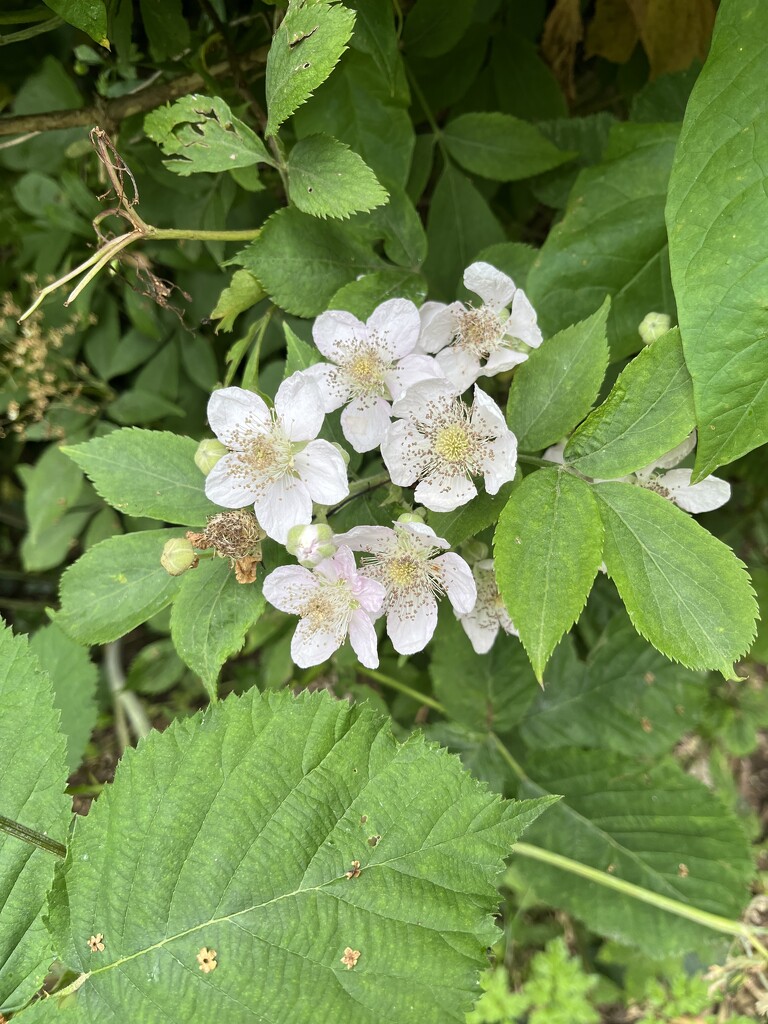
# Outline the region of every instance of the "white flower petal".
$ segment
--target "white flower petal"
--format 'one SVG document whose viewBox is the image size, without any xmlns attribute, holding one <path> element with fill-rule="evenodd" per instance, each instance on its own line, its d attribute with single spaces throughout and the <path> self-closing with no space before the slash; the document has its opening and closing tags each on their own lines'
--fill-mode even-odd
<svg viewBox="0 0 768 1024">
<path fill-rule="evenodd" d="M 351 529 L 334 537 L 334 542 L 339 545 L 347 545 L 354 551 L 361 551 L 367 553 L 384 553 L 394 551 L 397 547 L 397 538 L 394 530 L 390 528 L 381 526 L 358 526 Z"/>
<path fill-rule="evenodd" d="M 474 388 L 471 421 L 472 426 L 482 430 L 495 437 L 505 434 L 509 430 L 505 418 L 496 402 L 480 388 L 476 384 Z"/>
<path fill-rule="evenodd" d="M 515 293 L 509 318 L 505 324 L 505 335 L 515 338 L 534 348 L 538 347 L 542 344 L 543 338 L 541 331 L 538 326 L 536 312 L 523 290 L 519 289 Z"/>
<path fill-rule="evenodd" d="M 254 505 L 254 510 L 260 524 L 268 536 L 282 544 L 286 543 L 289 530 L 295 525 L 308 525 L 312 518 L 312 501 L 306 485 L 299 478 L 286 475 L 270 485 L 265 494 Z"/>
<path fill-rule="evenodd" d="M 459 620 L 469 639 L 475 652 L 480 655 L 486 654 L 491 650 L 499 631 L 499 624 L 497 620 L 487 616 L 477 616 L 472 612 L 466 615 L 459 616 Z"/>
<path fill-rule="evenodd" d="M 486 262 L 475 262 L 464 271 L 463 282 L 466 288 L 481 297 L 484 303 L 492 308 L 497 313 L 508 305 L 516 291 L 516 286 L 510 277 Z"/>
<path fill-rule="evenodd" d="M 320 504 L 329 505 L 343 500 L 349 493 L 346 464 L 341 454 L 330 442 L 320 439 L 311 442 L 293 457 L 296 471 L 307 488 L 312 500 Z"/>
<path fill-rule="evenodd" d="M 338 649 L 342 641 L 332 632 L 309 627 L 309 619 L 301 619 L 298 624 L 291 643 L 291 658 L 299 668 L 306 668 L 323 663 Z"/>
<path fill-rule="evenodd" d="M 477 586 L 471 570 L 465 560 L 455 553 L 449 552 L 434 559 L 432 563 L 433 567 L 439 569 L 441 579 L 446 593 L 455 612 L 459 615 L 464 615 L 470 613 L 474 607 L 477 599 Z"/>
<path fill-rule="evenodd" d="M 382 398 L 372 397 L 354 399 L 341 413 L 341 425 L 345 437 L 354 450 L 360 453 L 368 452 L 381 445 L 391 421 L 391 405 Z"/>
<path fill-rule="evenodd" d="M 727 482 L 714 476 L 710 476 L 695 484 L 690 484 L 692 471 L 688 469 L 674 469 L 660 476 L 659 482 L 669 493 L 675 504 L 689 513 L 702 513 L 711 511 L 724 505 L 731 497 L 731 488 Z"/>
<path fill-rule="evenodd" d="M 271 420 L 269 409 L 263 399 L 253 393 L 238 387 L 230 387 L 213 391 L 208 403 L 207 416 L 211 428 L 221 442 L 231 448 L 240 448 L 244 438 L 262 432 L 269 427 Z"/>
<path fill-rule="evenodd" d="M 502 485 L 514 479 L 516 473 L 517 451 L 517 441 L 515 435 L 508 429 L 503 435 L 488 443 L 488 450 L 483 461 L 483 473 L 486 492 L 492 495 L 497 493 Z"/>
<path fill-rule="evenodd" d="M 455 302 L 449 305 L 432 301 L 424 304 L 419 311 L 421 330 L 417 350 L 422 353 L 433 354 L 439 351 L 451 342 L 455 332 L 456 322 L 456 317 L 464 308 L 461 303 Z"/>
<path fill-rule="evenodd" d="M 210 501 L 225 508 L 241 508 L 257 500 L 263 493 L 263 485 L 256 473 L 247 473 L 247 464 L 243 463 L 239 453 L 230 453 L 223 456 L 215 465 L 205 479 L 205 492 Z"/>
<path fill-rule="evenodd" d="M 372 622 L 369 616 L 360 609 L 352 613 L 349 626 L 349 638 L 351 646 L 362 664 L 367 668 L 374 669 L 378 667 L 379 661 L 377 646 L 377 636 Z"/>
<path fill-rule="evenodd" d="M 351 390 L 343 372 L 337 367 L 329 363 L 318 363 L 306 369 L 303 373 L 317 384 L 321 397 L 323 410 L 326 414 L 336 410 L 348 401 L 351 394 Z"/>
<path fill-rule="evenodd" d="M 444 538 L 437 536 L 433 528 L 424 523 L 416 522 L 407 522 L 405 523 L 397 523 L 397 529 L 407 533 L 425 550 L 436 548 L 442 548 L 446 549 L 450 547 L 450 543 Z"/>
<path fill-rule="evenodd" d="M 480 358 L 467 348 L 450 346 L 437 353 L 435 358 L 445 378 L 452 383 L 460 394 L 473 384 L 481 372 L 481 365 Z"/>
<path fill-rule="evenodd" d="M 443 403 L 459 394 L 459 389 L 448 381 L 443 379 L 427 379 L 419 382 L 410 387 L 407 392 L 396 401 L 393 406 L 393 415 L 397 417 L 421 419 L 425 405 L 432 402 Z"/>
<path fill-rule="evenodd" d="M 507 348 L 500 348 L 489 355 L 480 375 L 491 377 L 499 373 L 506 372 L 523 363 L 528 360 L 528 354 L 526 353 Z"/>
<path fill-rule="evenodd" d="M 393 598 L 387 616 L 387 632 L 395 650 L 402 655 L 414 654 L 424 649 L 434 634 L 437 622 L 437 603 L 431 596 L 427 597 L 417 605 L 412 602 L 402 603 Z"/>
<path fill-rule="evenodd" d="M 407 390 L 418 382 L 429 379 L 440 379 L 443 375 L 441 370 L 435 358 L 417 353 L 409 355 L 402 359 L 391 369 L 384 372 L 384 381 L 393 400 L 397 400 Z"/>
<path fill-rule="evenodd" d="M 544 452 L 542 456 L 544 460 L 560 464 L 564 464 L 564 450 L 567 443 L 564 441 L 551 446 Z"/>
<path fill-rule="evenodd" d="M 461 475 L 447 476 L 434 473 L 419 482 L 414 492 L 416 501 L 432 511 L 439 512 L 450 512 L 472 500 L 478 494 L 477 489 L 472 480 Z"/>
<path fill-rule="evenodd" d="M 263 593 L 266 600 L 276 608 L 281 611 L 293 614 L 299 614 L 301 609 L 312 596 L 318 587 L 318 582 L 308 569 L 297 566 L 282 566 L 277 568 L 265 577 L 263 585 Z"/>
<path fill-rule="evenodd" d="M 651 464 L 640 472 L 648 471 L 658 468 L 668 469 L 678 465 L 696 446 L 697 435 L 695 430 L 672 450 Z"/>
<path fill-rule="evenodd" d="M 366 326 L 352 314 L 346 311 L 326 311 L 315 320 L 312 333 L 314 341 L 319 351 L 329 360 L 336 363 L 343 362 L 347 356 L 351 347 L 357 340 L 364 339 L 367 335 Z"/>
<path fill-rule="evenodd" d="M 275 398 L 275 411 L 288 438 L 296 442 L 307 441 L 316 437 L 322 427 L 324 416 L 323 400 L 317 382 L 299 370 L 282 382 L 277 391 Z"/>
<path fill-rule="evenodd" d="M 384 302 L 377 307 L 368 319 L 366 325 L 370 340 L 374 341 L 379 352 L 391 362 L 404 357 L 414 351 L 418 342 L 421 326 L 418 310 L 413 302 L 405 299 L 395 298 Z"/>
<path fill-rule="evenodd" d="M 429 455 L 429 443 L 408 420 L 399 420 L 391 424 L 381 445 L 381 455 L 393 483 L 399 486 L 410 486 L 418 477 Z"/>
</svg>

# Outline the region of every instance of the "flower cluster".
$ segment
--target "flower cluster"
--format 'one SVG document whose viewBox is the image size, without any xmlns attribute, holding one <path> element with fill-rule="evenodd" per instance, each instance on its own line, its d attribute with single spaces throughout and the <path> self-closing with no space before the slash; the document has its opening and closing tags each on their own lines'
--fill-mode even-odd
<svg viewBox="0 0 768 1024">
<path fill-rule="evenodd" d="M 283 381 L 271 406 L 258 395 L 234 386 L 215 391 L 208 405 L 208 420 L 217 440 L 204 441 L 198 454 L 208 499 L 223 508 L 246 511 L 255 527 L 246 555 L 256 568 L 262 535 L 285 546 L 299 564 L 275 567 L 265 578 L 262 592 L 275 608 L 300 617 L 290 648 L 295 664 L 303 668 L 323 662 L 348 639 L 362 666 L 377 668 L 380 619 L 396 652 L 407 656 L 423 650 L 437 628 L 438 601 L 445 595 L 478 654 L 489 651 L 500 631 L 517 635 L 496 584 L 492 559 L 475 554 L 472 566 L 425 522 L 426 512 L 451 513 L 475 498 L 480 482 L 491 496 L 516 476 L 517 442 L 499 406 L 477 382 L 518 366 L 543 341 L 531 302 L 506 274 L 480 261 L 466 269 L 463 284 L 481 300 L 477 305 L 428 302 L 420 310 L 405 298 L 385 301 L 364 323 L 349 312 L 333 310 L 318 316 L 311 333 L 322 360 Z M 389 498 L 408 510 L 384 524 L 358 525 L 337 534 L 332 527 L 334 515 L 366 481 L 356 481 L 351 494 L 346 472 L 351 455 L 320 436 L 326 415 L 339 410 L 342 435 L 356 453 L 379 452 L 393 486 L 412 489 L 416 512 L 398 489 Z M 656 490 L 693 512 L 727 499 L 727 485 L 713 478 L 691 487 L 689 470 L 670 470 L 691 449 L 682 447 L 631 479 Z M 211 537 L 211 524 L 205 534 L 188 536 L 196 547 L 213 546 L 219 554 L 242 560 L 244 552 Z M 183 572 L 196 557 L 191 548 L 167 557 Z M 548 450 L 546 458 L 562 462 L 562 445 Z"/>
</svg>

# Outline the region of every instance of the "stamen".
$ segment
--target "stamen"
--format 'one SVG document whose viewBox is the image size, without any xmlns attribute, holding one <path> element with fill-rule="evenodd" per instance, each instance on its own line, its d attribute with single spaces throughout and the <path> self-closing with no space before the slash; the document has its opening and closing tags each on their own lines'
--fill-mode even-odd
<svg viewBox="0 0 768 1024">
<path fill-rule="evenodd" d="M 457 315 L 456 334 L 454 344 L 469 350 L 480 358 L 487 358 L 493 352 L 502 345 L 504 333 L 503 324 L 500 317 L 488 306 L 484 305 L 478 308 L 469 307 Z"/>
</svg>

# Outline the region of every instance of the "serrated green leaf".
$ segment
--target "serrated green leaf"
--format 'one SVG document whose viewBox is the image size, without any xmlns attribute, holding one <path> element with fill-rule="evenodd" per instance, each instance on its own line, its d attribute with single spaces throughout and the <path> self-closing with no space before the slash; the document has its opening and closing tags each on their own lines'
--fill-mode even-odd
<svg viewBox="0 0 768 1024">
<path fill-rule="evenodd" d="M 499 181 L 520 180 L 549 170 L 571 160 L 575 153 L 559 150 L 533 125 L 507 114 L 496 111 L 463 114 L 448 123 L 441 134 L 449 154 L 464 168 L 483 177 Z"/>
<path fill-rule="evenodd" d="M 375 210 L 370 216 L 370 220 L 375 230 L 380 230 L 383 236 L 385 255 L 398 266 L 414 270 L 422 265 L 427 252 L 427 239 L 420 215 L 404 189 L 397 185 L 388 184 L 390 199 L 386 205 Z"/>
<path fill-rule="evenodd" d="M 211 503 L 205 495 L 205 478 L 193 461 L 199 443 L 192 439 L 168 432 L 125 428 L 74 446 L 68 446 L 63 450 L 88 476 L 98 493 L 119 511 L 132 516 L 144 516 L 182 525 L 199 526 L 220 509 Z"/>
<path fill-rule="evenodd" d="M 481 492 L 470 502 L 450 512 L 443 513 L 428 511 L 426 520 L 427 524 L 434 529 L 437 535 L 449 541 L 450 545 L 454 547 L 476 536 L 496 522 L 508 501 L 514 487 L 520 484 L 519 476 L 516 480 L 502 486 L 496 495 L 489 495 L 486 491 Z"/>
<path fill-rule="evenodd" d="M 461 723 L 478 732 L 509 732 L 520 722 L 539 688 L 519 639 L 500 631 L 490 652 L 484 655 L 476 654 L 462 626 L 452 613 L 442 615 L 434 641 L 430 672 L 435 694 L 445 709 L 450 720 Z"/>
<path fill-rule="evenodd" d="M 668 753 L 683 734 L 692 730 L 700 719 L 708 694 L 706 677 L 668 661 L 636 633 L 624 615 L 620 614 L 611 623 L 584 663 L 578 659 L 572 644 L 564 642 L 557 648 L 547 672 L 547 686 L 537 694 L 521 725 L 521 736 L 532 750 L 572 746 L 599 748 L 625 754 L 651 757 Z"/>
<path fill-rule="evenodd" d="M 310 3 L 299 0 L 290 0 L 288 10 L 275 35 L 268 55 L 266 74 L 266 91 L 268 114 L 267 135 L 274 135 L 279 127 L 330 75 L 344 51 L 351 36 L 356 14 L 341 5 L 320 0 Z"/>
<path fill-rule="evenodd" d="M 670 285 L 664 208 L 668 179 L 678 132 L 677 126 L 620 124 L 613 127 L 602 163 L 581 171 L 571 192 L 563 219 L 553 227 L 537 256 L 526 287 L 546 336 L 590 315 L 608 294 L 613 300 L 607 328 L 612 359 L 620 359 L 642 347 L 637 328 L 646 314 L 653 310 L 674 315 L 674 303 Z"/>
<path fill-rule="evenodd" d="M 254 274 L 277 305 L 289 312 L 302 317 L 314 317 L 324 311 L 331 296 L 343 285 L 363 273 L 381 269 L 383 262 L 352 226 L 332 222 L 326 223 L 292 208 L 284 208 L 270 217 L 258 238 L 238 254 L 236 260 Z"/>
<path fill-rule="evenodd" d="M 246 311 L 264 298 L 266 294 L 257 279 L 248 270 L 236 270 L 229 285 L 222 291 L 210 316 L 211 320 L 220 319 L 215 329 L 217 334 L 221 331 L 229 332 L 233 330 L 235 320 L 241 313 Z"/>
<path fill-rule="evenodd" d="M 161 61 L 180 54 L 189 47 L 190 41 L 189 26 L 182 12 L 182 0 L 162 0 L 161 4 L 154 0 L 140 0 L 142 21 L 150 43 L 150 49 L 155 60 Z"/>
<path fill-rule="evenodd" d="M 46 6 L 55 12 L 69 24 L 84 32 L 99 44 L 109 49 L 109 41 L 107 37 L 107 11 L 104 0 L 44 0 Z"/>
<path fill-rule="evenodd" d="M 507 406 L 507 423 L 517 437 L 519 448 L 524 451 L 538 451 L 558 441 L 567 434 L 588 414 L 598 395 L 608 363 L 606 328 L 611 299 L 606 299 L 600 309 L 587 319 L 560 332 L 529 353 L 528 360 L 517 368 L 510 390 Z"/>
<path fill-rule="evenodd" d="M 343 286 L 329 299 L 329 308 L 336 310 L 348 310 L 364 322 L 378 305 L 392 298 L 401 298 L 408 299 L 417 305 L 421 305 L 426 297 L 427 291 L 426 281 L 421 275 L 404 268 L 388 268 L 361 277 Z"/>
<path fill-rule="evenodd" d="M 183 97 L 171 105 L 157 108 L 144 118 L 145 133 L 159 145 L 165 155 L 173 158 L 164 162 L 169 169 L 182 176 L 200 172 L 221 172 L 263 163 L 273 165 L 274 161 L 261 140 L 244 122 L 234 116 L 225 102 L 217 97 L 208 97 L 195 94 Z"/>
<path fill-rule="evenodd" d="M 667 208 L 672 274 L 685 353 L 692 376 L 700 432 L 695 471 L 698 479 L 768 441 L 768 318 L 765 300 L 768 278 L 762 226 L 766 218 L 765 168 L 768 157 L 768 106 L 763 71 L 768 55 L 768 8 L 759 0 L 724 0 L 719 10 L 709 55 L 688 104 L 670 185 Z"/>
<path fill-rule="evenodd" d="M 550 751 L 535 754 L 523 763 L 531 781 L 523 783 L 520 792 L 531 796 L 554 791 L 564 796 L 526 836 L 526 842 L 690 906 L 738 920 L 748 897 L 747 883 L 753 871 L 749 847 L 741 822 L 715 796 L 671 759 L 652 766 L 604 751 L 579 751 L 560 748 L 555 758 Z M 578 916 L 592 930 L 644 951 L 654 957 L 683 952 L 723 937 L 705 927 L 554 866 L 529 857 L 515 861 L 514 869 L 524 881 L 526 892 Z"/>
<path fill-rule="evenodd" d="M 286 379 L 296 372 L 305 370 L 316 363 L 324 361 L 321 353 L 312 345 L 307 343 L 297 336 L 288 323 L 283 322 L 283 331 L 286 342 L 286 361 L 284 379 Z"/>
<path fill-rule="evenodd" d="M 262 614 L 265 605 L 260 583 L 241 584 L 236 581 L 234 571 L 227 559 L 215 558 L 200 562 L 198 568 L 185 574 L 171 611 L 171 636 L 180 658 L 202 679 L 211 701 L 217 701 L 217 681 L 221 667 L 227 659 L 242 648 L 246 632 Z"/>
<path fill-rule="evenodd" d="M 646 467 L 681 443 L 693 430 L 695 423 L 691 380 L 682 351 L 679 333 L 675 328 L 639 353 L 620 375 L 606 400 L 587 419 L 568 442 L 564 455 L 566 461 L 584 475 L 605 479 L 617 478 Z"/>
<path fill-rule="evenodd" d="M 428 250 L 424 271 L 432 287 L 436 299 L 452 301 L 464 271 L 474 260 L 479 252 L 491 245 L 504 241 L 504 232 L 485 199 L 468 178 L 446 162 L 433 194 L 429 211 L 427 228 Z"/>
<path fill-rule="evenodd" d="M 67 739 L 67 765 L 70 772 L 75 770 L 80 764 L 92 731 L 96 723 L 97 709 L 95 698 L 98 681 L 98 672 L 86 649 L 73 640 L 54 622 L 37 630 L 31 637 L 30 648 L 38 660 L 41 668 L 49 675 L 53 688 L 53 702 L 60 715 L 60 729 Z"/>
<path fill-rule="evenodd" d="M 14 637 L 10 629 L 0 622 L 0 776 L 3 780 L 0 814 L 61 842 L 65 841 L 71 805 L 66 793 L 66 742 L 59 729 L 59 713 L 54 709 L 51 683 L 23 637 Z M 0 831 L 0 1011 L 6 1012 L 20 1008 L 40 988 L 54 955 L 42 918 L 47 892 L 52 883 L 57 859 L 51 854 Z"/>
<path fill-rule="evenodd" d="M 74 1020 L 96 1023 L 108 1005 L 114 1015 L 147 1023 L 226 1019 L 236 1015 L 277 1024 L 311 1024 L 320 1005 L 327 1020 L 348 1020 L 435 1024 L 462 1020 L 477 992 L 477 975 L 498 932 L 491 916 L 499 898 L 493 884 L 512 843 L 546 805 L 503 802 L 475 781 L 454 758 L 415 735 L 402 745 L 394 740 L 388 722 L 364 706 L 353 706 L 321 694 L 258 694 L 252 690 L 151 736 L 121 759 L 115 780 L 80 824 L 70 844 L 65 875 L 69 914 L 54 917 L 55 938 L 66 962 L 89 975 L 76 991 Z M 195 958 L 203 946 L 217 951 L 216 972 L 202 974 Z M 104 934 L 104 953 L 90 954 L 86 939 L 95 930 Z M 341 963 L 347 947 L 360 952 L 353 970 Z M 347 878 L 353 861 L 360 861 L 360 875 Z"/>
<path fill-rule="evenodd" d="M 364 160 L 342 143 L 328 135 L 312 135 L 299 140 L 291 151 L 288 162 L 289 185 L 288 190 L 289 198 L 301 211 L 316 217 L 345 218 L 356 212 L 368 211 L 387 202 L 388 195 Z"/>
<path fill-rule="evenodd" d="M 692 669 L 716 669 L 730 678 L 734 662 L 748 650 L 755 635 L 757 606 L 744 565 L 725 544 L 715 538 L 698 523 L 660 495 L 630 483 L 613 482 L 594 486 L 605 528 L 605 562 L 636 629 L 666 656 Z"/>
<path fill-rule="evenodd" d="M 583 608 L 602 559 L 603 531 L 597 506 L 587 484 L 570 474 L 548 469 L 531 473 L 514 491 L 500 517 L 494 536 L 495 571 L 500 592 L 539 680 L 550 656 L 560 638 L 575 622 Z"/>
<path fill-rule="evenodd" d="M 167 606 L 178 592 L 182 578 L 169 576 L 159 562 L 165 542 L 179 535 L 178 530 L 153 530 L 143 532 L 114 536 L 92 547 L 62 574 L 60 585 L 61 608 L 54 621 L 73 638 L 84 644 L 103 644 L 119 638 Z"/>
</svg>

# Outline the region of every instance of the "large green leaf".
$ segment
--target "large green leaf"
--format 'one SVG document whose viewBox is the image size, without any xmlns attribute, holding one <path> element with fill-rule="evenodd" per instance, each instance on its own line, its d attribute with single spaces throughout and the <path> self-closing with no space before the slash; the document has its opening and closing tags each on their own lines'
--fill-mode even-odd
<svg viewBox="0 0 768 1024">
<path fill-rule="evenodd" d="M 97 709 L 95 697 L 98 680 L 98 672 L 86 649 L 74 641 L 54 622 L 37 630 L 31 637 L 30 647 L 44 671 L 48 673 L 52 683 L 54 707 L 60 712 L 60 727 L 67 740 L 67 762 L 69 771 L 73 771 L 79 766 L 91 733 L 96 723 Z"/>
<path fill-rule="evenodd" d="M 706 678 L 667 660 L 639 636 L 623 614 L 613 621 L 585 663 L 576 658 L 573 646 L 565 642 L 555 652 L 548 674 L 548 686 L 539 692 L 527 712 L 521 728 L 522 737 L 533 750 L 566 746 L 594 747 L 641 756 L 656 756 L 669 752 L 680 737 L 696 726 L 708 696 Z"/>
<path fill-rule="evenodd" d="M 620 124 L 613 127 L 602 164 L 582 170 L 571 192 L 563 219 L 553 227 L 540 251 L 526 285 L 545 334 L 553 333 L 591 314 L 609 294 L 613 299 L 608 325 L 608 336 L 614 360 L 640 349 L 639 324 L 650 310 L 675 313 L 669 278 L 667 245 L 664 211 L 668 179 L 678 131 L 677 126 Z"/>
<path fill-rule="evenodd" d="M 605 562 L 636 629 L 666 656 L 694 669 L 717 669 L 730 678 L 734 662 L 748 650 L 754 637 L 757 607 L 746 569 L 733 551 L 661 495 L 632 484 L 617 482 L 600 484 L 595 487 L 605 528 Z"/>
<path fill-rule="evenodd" d="M 364 273 L 380 269 L 385 264 L 351 226 L 321 221 L 294 208 L 284 208 L 270 217 L 258 238 L 238 254 L 236 260 L 256 276 L 272 299 L 286 311 L 302 317 L 314 317 L 324 311 L 332 295 L 343 285 Z"/>
<path fill-rule="evenodd" d="M 124 428 L 81 444 L 63 449 L 88 476 L 101 496 L 121 512 L 135 516 L 144 516 L 182 525 L 199 526 L 220 509 L 207 499 L 204 489 L 205 477 L 194 463 L 198 442 L 172 433 L 134 428 Z"/>
<path fill-rule="evenodd" d="M 765 301 L 768 279 L 764 226 L 768 212 L 765 184 L 768 155 L 768 95 L 765 88 L 765 68 L 768 57 L 768 8 L 762 0 L 725 0 L 720 6 L 709 56 L 688 104 L 670 185 L 667 209 L 672 274 L 686 359 L 693 378 L 699 433 L 696 473 L 700 477 L 768 441 L 768 314 Z"/>
<path fill-rule="evenodd" d="M 387 202 L 387 193 L 363 159 L 344 144 L 328 135 L 312 135 L 300 140 L 291 151 L 288 162 L 289 198 L 302 211 L 316 217 L 345 218 L 358 211 L 368 211 Z"/>
<path fill-rule="evenodd" d="M 102 46 L 110 47 L 107 38 L 107 11 L 104 0 L 44 0 L 46 6 L 52 10 L 68 23 L 84 32 Z"/>
<path fill-rule="evenodd" d="M 149 39 L 150 49 L 154 58 L 159 61 L 182 54 L 188 47 L 190 42 L 189 26 L 182 13 L 182 0 L 162 0 L 161 4 L 153 0 L 140 0 L 141 12 L 144 28 Z"/>
<path fill-rule="evenodd" d="M 606 325 L 611 299 L 606 299 L 600 309 L 584 321 L 567 328 L 545 342 L 541 347 L 530 352 L 528 360 L 517 368 L 510 390 L 507 406 L 507 423 L 517 436 L 519 448 L 525 451 L 537 451 L 560 440 L 588 414 L 597 398 L 608 363 L 608 349 L 606 339 Z"/>
<path fill-rule="evenodd" d="M 266 93 L 268 112 L 267 135 L 274 135 L 279 127 L 329 76 L 345 49 L 353 30 L 356 14 L 341 5 L 320 0 L 310 3 L 299 0 L 290 0 L 287 12 L 276 33 L 269 51 L 266 73 Z"/>
<path fill-rule="evenodd" d="M 407 299 L 418 305 L 422 305 L 427 293 L 427 283 L 421 275 L 401 267 L 392 267 L 365 275 L 341 287 L 329 300 L 329 308 L 336 310 L 348 310 L 364 322 L 381 303 L 393 298 Z"/>
<path fill-rule="evenodd" d="M 163 153 L 172 158 L 164 162 L 169 169 L 183 176 L 199 172 L 220 172 L 274 161 L 257 135 L 242 121 L 233 115 L 226 103 L 218 97 L 190 95 L 177 100 L 174 104 L 157 108 L 146 116 L 144 126 L 146 134 L 161 146 Z"/>
<path fill-rule="evenodd" d="M 668 453 L 686 438 L 694 427 L 693 391 L 677 330 L 672 330 L 638 354 L 621 373 L 607 399 L 587 419 L 571 438 L 565 450 L 565 461 L 585 475 L 605 479 L 617 478 L 646 467 L 661 456 Z"/>
<path fill-rule="evenodd" d="M 499 897 L 493 885 L 513 842 L 546 805 L 502 802 L 461 768 L 458 760 L 414 735 L 403 745 L 394 740 L 388 722 L 367 708 L 317 694 L 258 694 L 253 690 L 150 736 L 120 761 L 115 780 L 76 829 L 64 868 L 68 912 L 53 914 L 55 940 L 64 961 L 85 974 L 70 1009 L 72 1021 L 97 1023 L 108 1011 L 113 1018 L 155 1024 L 199 1020 L 250 1020 L 273 1024 L 314 1024 L 319 1020 L 403 1024 L 460 1021 L 478 993 L 477 974 L 486 962 L 486 947 L 499 935 L 491 917 Z M 195 958 L 202 948 L 216 951 L 217 967 L 206 975 Z M 90 953 L 86 939 L 95 932 L 104 935 L 104 952 Z M 360 955 L 352 969 L 342 963 L 347 947 Z M 55 997 L 49 1012 L 58 1020 Z"/>
<path fill-rule="evenodd" d="M 570 160 L 575 154 L 558 149 L 534 126 L 524 121 L 501 112 L 464 113 L 448 123 L 441 136 L 448 151 L 461 166 L 475 174 L 498 181 L 509 181 L 523 179 L 549 170 Z"/>
<path fill-rule="evenodd" d="M 217 700 L 216 683 L 220 670 L 226 659 L 241 649 L 247 631 L 259 618 L 265 606 L 260 583 L 241 584 L 236 581 L 235 574 L 227 559 L 215 558 L 203 562 L 193 571 L 187 573 L 183 578 L 171 612 L 171 635 L 179 656 L 202 679 L 211 700 Z"/>
<path fill-rule="evenodd" d="M 609 752 L 560 749 L 555 757 L 550 750 L 538 753 L 524 764 L 530 779 L 520 787 L 525 796 L 553 792 L 564 796 L 531 830 L 525 841 L 608 874 L 611 879 L 625 881 L 693 907 L 738 920 L 748 897 L 747 883 L 753 870 L 749 847 L 741 822 L 703 785 L 670 760 L 651 766 Z M 592 930 L 643 950 L 652 958 L 682 952 L 723 937 L 700 925 L 547 863 L 528 857 L 513 864 L 526 892 L 578 916 Z"/>
<path fill-rule="evenodd" d="M 61 609 L 54 620 L 72 637 L 84 644 L 102 644 L 117 639 L 168 605 L 179 589 L 181 577 L 171 577 L 159 563 L 164 545 L 170 538 L 178 536 L 178 530 L 153 530 L 111 537 L 88 549 L 61 577 L 60 588 Z"/>
<path fill-rule="evenodd" d="M 54 709 L 51 683 L 23 637 L 16 637 L 0 621 L 0 776 L 2 780 L 0 814 L 36 831 L 45 832 L 53 841 L 64 842 L 71 804 L 64 791 L 66 780 L 66 742 L 59 730 L 59 713 Z M 47 892 L 53 881 L 57 857 L 0 831 L 0 1011 L 16 1010 L 38 990 L 53 959 L 50 939 L 41 919 Z"/>
<path fill-rule="evenodd" d="M 427 225 L 428 253 L 425 265 L 425 272 L 434 290 L 434 298 L 452 302 L 465 268 L 471 264 L 481 250 L 504 240 L 504 232 L 485 199 L 470 180 L 447 162 L 435 188 L 430 206 Z"/>
<path fill-rule="evenodd" d="M 545 469 L 530 474 L 515 490 L 500 517 L 494 536 L 495 568 L 499 589 L 539 680 L 550 656 L 560 638 L 576 620 L 584 607 L 602 558 L 603 532 L 599 512 L 588 484 L 574 476 L 556 469 Z"/>
</svg>

